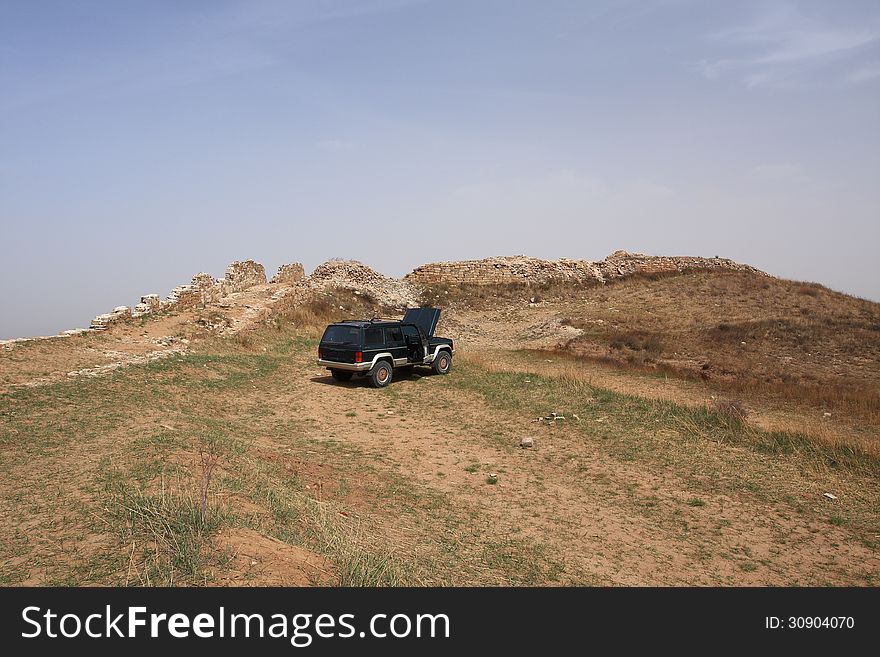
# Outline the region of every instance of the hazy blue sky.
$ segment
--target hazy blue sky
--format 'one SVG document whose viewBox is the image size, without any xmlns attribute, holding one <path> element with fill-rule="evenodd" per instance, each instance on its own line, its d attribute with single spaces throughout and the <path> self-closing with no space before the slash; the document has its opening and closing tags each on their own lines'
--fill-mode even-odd
<svg viewBox="0 0 880 657">
<path fill-rule="evenodd" d="M 424 262 L 507 254 L 598 259 L 619 248 L 658 254 L 721 255 L 753 264 L 779 276 L 813 280 L 862 297 L 880 298 L 880 2 L 845 2 L 327 1 L 0 1 L 0 337 L 50 333 L 86 324 L 92 316 L 152 291 L 164 295 L 202 269 L 220 277 L 228 261 L 254 257 L 271 271 L 284 262 L 302 260 L 308 271 L 328 257 L 357 258 L 387 274 L 399 275 Z"/>
</svg>

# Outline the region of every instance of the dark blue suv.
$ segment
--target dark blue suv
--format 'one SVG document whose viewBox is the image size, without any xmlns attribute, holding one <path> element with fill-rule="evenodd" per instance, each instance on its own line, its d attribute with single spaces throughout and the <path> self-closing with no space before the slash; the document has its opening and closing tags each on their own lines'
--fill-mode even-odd
<svg viewBox="0 0 880 657">
<path fill-rule="evenodd" d="M 384 387 L 392 381 L 394 368 L 418 366 L 430 366 L 435 374 L 448 374 L 451 369 L 454 347 L 452 339 L 433 337 L 440 315 L 440 310 L 434 307 L 409 308 L 402 320 L 375 319 L 369 320 L 348 320 L 328 325 L 319 344 L 318 364 L 327 367 L 336 381 L 348 381 L 356 374 L 369 377 L 370 383 L 375 387 Z"/>
</svg>

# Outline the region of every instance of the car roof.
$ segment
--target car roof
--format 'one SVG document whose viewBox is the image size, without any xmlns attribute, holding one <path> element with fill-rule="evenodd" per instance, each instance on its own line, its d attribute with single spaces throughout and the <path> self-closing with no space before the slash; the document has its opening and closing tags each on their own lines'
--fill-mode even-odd
<svg viewBox="0 0 880 657">
<path fill-rule="evenodd" d="M 381 327 L 398 326 L 403 323 L 399 320 L 342 320 L 344 321 L 334 323 L 333 325 L 364 327 Z"/>
</svg>

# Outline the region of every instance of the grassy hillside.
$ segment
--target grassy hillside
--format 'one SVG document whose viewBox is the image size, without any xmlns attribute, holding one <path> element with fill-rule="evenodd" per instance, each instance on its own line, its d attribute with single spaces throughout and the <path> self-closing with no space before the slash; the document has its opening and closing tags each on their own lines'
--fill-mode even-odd
<svg viewBox="0 0 880 657">
<path fill-rule="evenodd" d="M 846 444 L 880 454 L 880 304 L 836 293 L 818 285 L 781 280 L 755 274 L 730 272 L 700 272 L 691 274 L 628 278 L 605 285 L 574 286 L 560 283 L 548 286 L 438 287 L 426 291 L 427 301 L 447 306 L 446 316 L 450 332 L 483 352 L 527 348 L 559 362 L 564 361 L 606 381 L 626 371 L 643 375 L 640 393 L 652 395 L 665 385 L 693 403 L 696 397 L 742 417 L 761 427 L 804 433 L 831 444 Z M 665 383 L 656 385 L 658 375 Z"/>
<path fill-rule="evenodd" d="M 105 376 L 10 389 L 0 397 L 0 581 L 6 584 L 478 584 L 877 584 L 880 571 L 880 497 L 877 455 L 853 447 L 822 444 L 796 433 L 762 431 L 724 412 L 614 390 L 543 366 L 544 358 L 513 353 L 504 371 L 464 344 L 450 377 L 411 375 L 382 390 L 334 383 L 314 362 L 316 325 L 348 304 L 341 292 L 304 307 L 282 309 L 266 326 L 230 337 L 205 337 L 188 354 L 119 369 Z M 608 296 L 606 307 L 623 306 L 624 293 L 638 299 L 638 287 L 590 291 Z M 563 422 L 535 422 L 552 411 L 566 415 Z M 523 435 L 535 438 L 534 448 L 519 448 Z M 652 329 L 672 320 L 671 310 Z M 822 298 L 804 294 L 806 304 Z"/>
</svg>

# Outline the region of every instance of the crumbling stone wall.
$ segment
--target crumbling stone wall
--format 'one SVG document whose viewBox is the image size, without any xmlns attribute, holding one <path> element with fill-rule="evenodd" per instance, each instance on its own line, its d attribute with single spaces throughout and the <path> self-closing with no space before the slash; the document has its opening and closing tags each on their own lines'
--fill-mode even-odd
<svg viewBox="0 0 880 657">
<path fill-rule="evenodd" d="M 387 277 L 360 262 L 351 260 L 333 259 L 318 266 L 309 278 L 309 284 L 315 289 L 324 289 L 328 287 L 339 287 L 368 293 L 384 306 L 400 308 L 416 305 L 418 297 L 417 291 L 410 282 Z"/>
<path fill-rule="evenodd" d="M 158 294 L 148 294 L 141 297 L 140 303 L 135 306 L 132 313 L 133 317 L 149 314 L 158 310 L 159 310 L 161 302 Z"/>
<path fill-rule="evenodd" d="M 651 256 L 623 251 L 616 251 L 601 262 L 597 263 L 604 279 L 609 280 L 639 274 L 653 274 L 681 272 L 701 270 L 724 270 L 766 274 L 751 266 L 738 263 L 732 260 L 723 258 L 708 258 L 681 256 Z"/>
<path fill-rule="evenodd" d="M 306 280 L 303 284 L 314 289 L 341 287 L 368 292 L 384 305 L 395 307 L 411 306 L 417 303 L 418 295 L 417 284 L 444 283 L 465 283 L 485 285 L 523 282 L 528 284 L 604 282 L 633 275 L 698 270 L 719 270 L 742 271 L 765 274 L 752 267 L 721 258 L 676 257 L 654 256 L 618 251 L 599 262 L 566 259 L 544 260 L 523 256 L 494 257 L 481 260 L 433 263 L 416 268 L 402 280 L 386 277 L 360 262 L 337 259 L 323 263 L 305 280 L 302 263 L 292 263 L 281 266 L 271 282 L 291 284 Z M 266 283 L 264 266 L 252 260 L 231 262 L 223 279 L 216 280 L 209 274 L 201 272 L 193 276 L 191 283 L 174 288 L 166 299 L 161 301 L 156 294 L 144 295 L 135 307 L 119 306 L 110 313 L 98 315 L 91 323 L 91 329 L 102 330 L 117 322 L 163 310 L 181 310 L 218 302 L 224 297 Z"/>
<path fill-rule="evenodd" d="M 91 321 L 90 328 L 94 330 L 103 330 L 109 327 L 113 323 L 114 319 L 112 314 L 106 313 L 108 314 L 99 314 Z"/>
<path fill-rule="evenodd" d="M 95 317 L 90 324 L 90 328 L 96 330 L 104 330 L 114 323 L 127 320 L 132 318 L 134 314 L 131 308 L 127 306 L 119 306 L 114 308 L 111 313 L 101 314 Z"/>
<path fill-rule="evenodd" d="M 267 280 L 263 265 L 252 260 L 246 260 L 244 261 L 233 261 L 227 268 L 223 279 L 220 279 L 221 291 L 221 296 L 224 297 L 234 293 L 243 291 L 252 287 L 266 284 Z"/>
<path fill-rule="evenodd" d="M 191 284 L 199 290 L 201 299 L 200 304 L 216 303 L 222 296 L 221 283 L 208 273 L 200 272 L 193 276 Z"/>
<path fill-rule="evenodd" d="M 740 264 L 728 259 L 714 258 L 653 256 L 617 251 L 604 260 L 597 262 L 564 259 L 554 260 L 544 260 L 523 256 L 494 257 L 481 260 L 433 263 L 418 267 L 405 277 L 407 281 L 424 284 L 439 283 L 490 285 L 514 283 L 541 284 L 552 282 L 603 282 L 637 274 L 649 274 L 698 270 L 720 270 L 743 271 L 764 274 L 751 266 Z"/>
<path fill-rule="evenodd" d="M 201 305 L 201 290 L 197 287 L 191 284 L 186 284 L 174 288 L 166 299 L 161 304 L 161 309 L 166 310 L 179 310 L 191 308 Z"/>
<path fill-rule="evenodd" d="M 303 280 L 305 276 L 303 264 L 297 262 L 286 264 L 281 266 L 271 280 L 270 283 L 294 283 Z"/>
<path fill-rule="evenodd" d="M 144 295 L 134 309 L 124 306 L 116 307 L 113 312 L 96 316 L 89 327 L 95 330 L 103 330 L 120 321 L 149 314 L 162 310 L 182 310 L 220 301 L 224 296 L 267 283 L 264 266 L 252 260 L 232 262 L 227 268 L 223 279 L 216 280 L 209 274 L 201 272 L 193 276 L 191 283 L 175 287 L 166 299 L 160 301 L 159 295 L 155 294 Z"/>
<path fill-rule="evenodd" d="M 383 283 L 387 278 L 359 261 L 339 259 L 332 259 L 318 266 L 313 272 L 310 278 L 312 282 L 317 283 L 338 284 L 342 286 L 359 282 L 366 285 Z"/>
<path fill-rule="evenodd" d="M 431 263 L 417 268 L 404 279 L 416 283 L 466 283 L 484 285 L 518 282 L 537 284 L 558 281 L 580 282 L 587 280 L 595 280 L 600 276 L 596 264 L 588 261 L 563 259 L 550 261 L 524 256 L 504 256 L 470 261 Z"/>
</svg>

